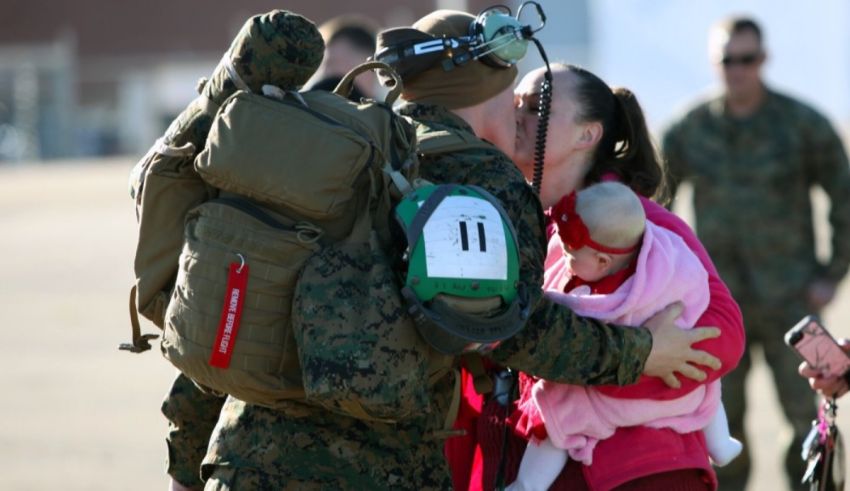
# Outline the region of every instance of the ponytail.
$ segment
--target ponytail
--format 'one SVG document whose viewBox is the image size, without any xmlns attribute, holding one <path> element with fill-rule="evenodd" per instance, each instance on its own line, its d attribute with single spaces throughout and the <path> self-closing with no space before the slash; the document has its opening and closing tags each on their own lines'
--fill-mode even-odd
<svg viewBox="0 0 850 491">
<path fill-rule="evenodd" d="M 613 89 L 595 75 L 585 69 L 571 65 L 565 67 L 577 77 L 574 88 L 580 111 L 579 117 L 583 122 L 598 121 L 602 124 L 603 134 L 594 154 L 593 164 L 585 179 L 587 184 L 601 181 L 606 174 L 612 173 L 619 177 L 621 181 L 640 195 L 662 201 L 667 199 L 664 183 L 662 166 L 649 132 L 643 112 L 635 96 L 630 90 L 620 87 Z"/>
</svg>

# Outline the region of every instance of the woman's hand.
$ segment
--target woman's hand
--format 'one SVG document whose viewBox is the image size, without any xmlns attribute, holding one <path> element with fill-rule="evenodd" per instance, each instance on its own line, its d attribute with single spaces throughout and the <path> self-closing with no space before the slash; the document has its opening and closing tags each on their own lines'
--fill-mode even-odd
<svg viewBox="0 0 850 491">
<path fill-rule="evenodd" d="M 834 376 L 826 377 L 806 362 L 802 362 L 797 370 L 803 378 L 808 378 L 809 384 L 816 391 L 827 397 L 839 397 L 848 391 L 848 382 L 846 378 L 842 376 Z M 845 352 L 850 352 L 850 340 L 846 339 L 839 339 L 838 343 Z"/>
<path fill-rule="evenodd" d="M 648 328 L 652 334 L 653 342 L 651 350 L 644 367 L 644 374 L 661 378 L 667 385 L 678 389 L 681 385 L 675 374 L 677 372 L 689 378 L 699 381 L 705 380 L 707 374 L 702 370 L 698 368 L 693 364 L 703 365 L 716 370 L 720 368 L 721 364 L 719 359 L 705 351 L 692 349 L 691 345 L 700 341 L 720 336 L 720 329 L 713 327 L 698 327 L 688 330 L 682 330 L 674 324 L 674 320 L 680 316 L 683 308 L 681 303 L 677 302 L 666 307 L 644 323 L 644 327 Z"/>
</svg>

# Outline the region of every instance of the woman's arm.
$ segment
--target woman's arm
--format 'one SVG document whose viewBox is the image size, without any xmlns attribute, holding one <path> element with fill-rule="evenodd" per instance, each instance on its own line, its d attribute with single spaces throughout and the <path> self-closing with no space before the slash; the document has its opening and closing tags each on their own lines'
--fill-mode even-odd
<svg viewBox="0 0 850 491">
<path fill-rule="evenodd" d="M 697 343 L 692 347 L 708 352 L 721 360 L 722 366 L 719 370 L 712 370 L 707 367 L 701 367 L 708 375 L 707 379 L 701 382 L 685 377 L 678 377 L 682 387 L 672 390 L 660 378 L 643 375 L 638 384 L 623 387 L 607 386 L 598 388 L 605 394 L 625 398 L 634 398 L 673 399 L 689 392 L 699 385 L 716 380 L 736 367 L 743 353 L 745 346 L 745 335 L 740 310 L 723 282 L 704 248 L 688 225 L 680 218 L 656 203 L 641 197 L 648 220 L 679 235 L 700 260 L 708 273 L 710 297 L 709 306 L 697 322 L 696 326 L 715 326 L 721 329 L 722 336 Z"/>
</svg>

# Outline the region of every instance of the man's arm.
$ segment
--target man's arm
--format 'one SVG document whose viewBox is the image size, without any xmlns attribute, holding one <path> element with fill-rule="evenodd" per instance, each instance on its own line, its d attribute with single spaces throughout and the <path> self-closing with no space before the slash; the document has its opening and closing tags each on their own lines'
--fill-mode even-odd
<svg viewBox="0 0 850 491">
<path fill-rule="evenodd" d="M 824 271 L 824 279 L 837 284 L 847 272 L 850 261 L 850 207 L 847 202 L 850 197 L 850 165 L 844 148 L 840 139 L 827 119 L 817 114 L 810 127 L 807 149 L 809 168 L 810 184 L 816 184 L 822 187 L 831 200 L 829 219 L 832 229 L 832 256 Z"/>
<path fill-rule="evenodd" d="M 531 315 L 524 329 L 516 336 L 504 342 L 491 355 L 494 361 L 554 381 L 579 384 L 627 384 L 635 382 L 644 370 L 647 359 L 653 347 L 652 336 L 647 329 L 610 325 L 594 319 L 579 317 L 567 307 L 548 300 L 542 294 L 543 269 L 546 247 L 544 220 L 537 196 L 524 181 L 512 162 L 503 156 L 478 166 L 467 175 L 467 183 L 480 185 L 495 195 L 502 203 L 517 230 L 520 253 L 520 278 L 525 282 L 530 300 Z M 655 360 L 664 360 L 664 364 L 656 374 L 661 375 L 670 361 L 664 352 L 657 352 Z M 686 336 L 701 335 L 694 333 L 683 333 L 680 339 L 678 330 L 673 335 L 678 343 L 692 343 Z M 685 356 L 703 357 L 701 352 L 689 353 Z"/>
<path fill-rule="evenodd" d="M 688 178 L 689 171 L 686 162 L 683 143 L 680 135 L 682 132 L 681 123 L 677 123 L 670 126 L 663 132 L 661 140 L 661 154 L 664 165 L 665 177 L 671 204 L 676 195 L 679 185 Z"/>
</svg>

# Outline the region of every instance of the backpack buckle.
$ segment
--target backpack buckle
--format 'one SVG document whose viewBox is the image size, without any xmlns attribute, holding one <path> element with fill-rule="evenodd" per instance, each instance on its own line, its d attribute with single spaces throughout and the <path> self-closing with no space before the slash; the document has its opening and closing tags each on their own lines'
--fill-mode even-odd
<svg viewBox="0 0 850 491">
<path fill-rule="evenodd" d="M 151 345 L 149 341 L 158 338 L 158 334 L 145 334 L 133 340 L 131 343 L 122 343 L 118 346 L 119 350 L 129 351 L 135 353 L 141 353 L 151 349 Z"/>
</svg>

